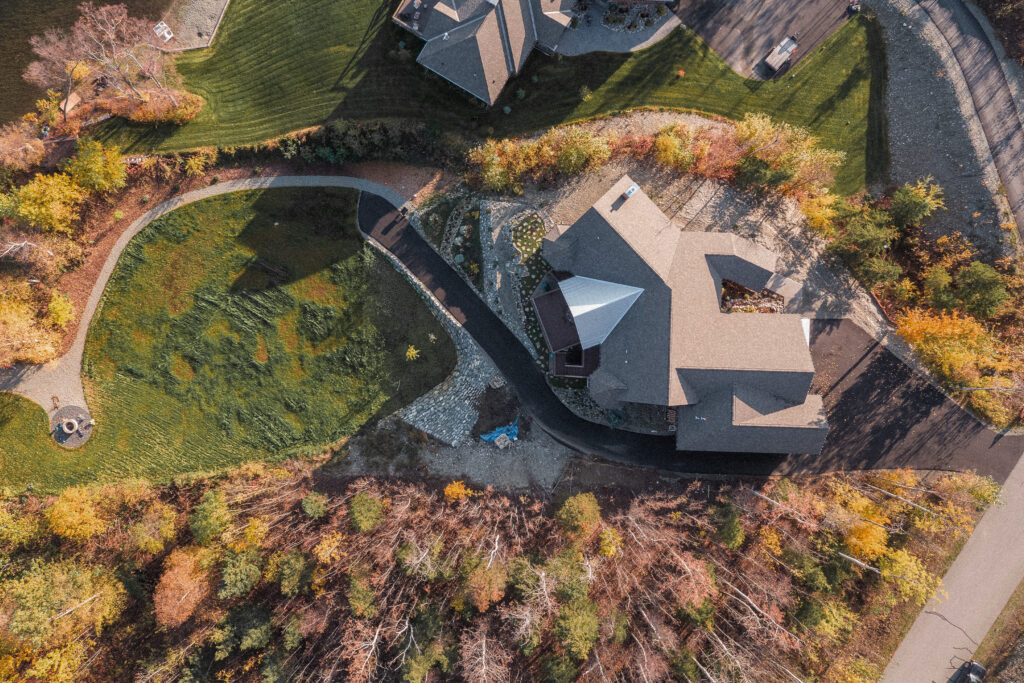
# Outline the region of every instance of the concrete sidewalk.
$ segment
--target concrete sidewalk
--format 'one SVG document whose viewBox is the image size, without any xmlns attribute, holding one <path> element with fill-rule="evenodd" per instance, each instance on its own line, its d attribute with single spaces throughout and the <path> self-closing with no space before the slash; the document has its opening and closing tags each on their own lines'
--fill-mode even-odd
<svg viewBox="0 0 1024 683">
<path fill-rule="evenodd" d="M 943 602 L 929 601 L 894 655 L 883 675 L 882 683 L 946 683 L 963 662 L 969 660 L 1024 576 L 1024 512 L 1024 459 L 1012 471 L 1003 488 L 1003 503 L 989 509 L 944 577 L 943 588 L 949 596 Z"/>
</svg>

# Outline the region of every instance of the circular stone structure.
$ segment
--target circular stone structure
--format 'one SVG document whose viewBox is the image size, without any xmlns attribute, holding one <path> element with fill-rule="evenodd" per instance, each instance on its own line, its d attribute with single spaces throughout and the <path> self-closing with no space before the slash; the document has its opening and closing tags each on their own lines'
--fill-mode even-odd
<svg viewBox="0 0 1024 683">
<path fill-rule="evenodd" d="M 51 416 L 51 435 L 57 443 L 67 448 L 77 448 L 88 441 L 94 428 L 91 416 L 85 408 L 74 406 L 65 406 L 55 411 Z"/>
</svg>

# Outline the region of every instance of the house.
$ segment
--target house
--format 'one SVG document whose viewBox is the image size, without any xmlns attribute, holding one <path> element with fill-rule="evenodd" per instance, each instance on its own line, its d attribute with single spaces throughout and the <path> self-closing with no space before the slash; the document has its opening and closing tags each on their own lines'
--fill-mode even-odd
<svg viewBox="0 0 1024 683">
<path fill-rule="evenodd" d="M 563 32 L 570 22 L 574 0 L 403 0 L 392 17 L 395 22 L 426 42 L 416 61 L 487 104 L 493 105 L 509 79 L 520 72 L 534 47 L 553 54 Z"/>
<path fill-rule="evenodd" d="M 626 175 L 572 225 L 555 227 L 545 236 L 541 253 L 553 268 L 532 300 L 549 349 L 550 373 L 556 376 L 585 377 L 592 398 L 603 407 L 616 410 L 631 402 L 675 410 L 676 444 L 679 450 L 784 453 L 820 453 L 828 429 L 821 398 L 808 393 L 815 372 L 809 348 L 809 321 L 792 313 L 725 313 L 720 304 L 725 279 L 756 292 L 769 290 L 783 297 L 785 312 L 797 309 L 803 285 L 774 273 L 776 258 L 771 251 L 734 234 L 681 231 Z"/>
</svg>

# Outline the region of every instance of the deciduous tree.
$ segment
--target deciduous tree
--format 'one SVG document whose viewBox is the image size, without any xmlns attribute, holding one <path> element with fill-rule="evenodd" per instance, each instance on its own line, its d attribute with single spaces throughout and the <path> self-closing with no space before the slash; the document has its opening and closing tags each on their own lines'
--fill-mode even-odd
<svg viewBox="0 0 1024 683">
<path fill-rule="evenodd" d="M 176 548 L 164 561 L 164 571 L 160 578 L 153 595 L 155 613 L 158 624 L 171 628 L 175 628 L 181 625 L 194 613 L 196 609 L 211 593 L 212 587 L 208 571 L 201 565 L 198 548 Z"/>
</svg>

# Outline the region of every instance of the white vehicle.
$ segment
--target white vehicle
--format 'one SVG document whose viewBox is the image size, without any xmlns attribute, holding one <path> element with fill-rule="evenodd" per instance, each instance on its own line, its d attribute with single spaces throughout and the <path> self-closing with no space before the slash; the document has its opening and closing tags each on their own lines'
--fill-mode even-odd
<svg viewBox="0 0 1024 683">
<path fill-rule="evenodd" d="M 788 36 L 775 47 L 765 58 L 765 62 L 772 72 L 777 72 L 790 61 L 793 55 L 797 51 L 798 45 L 795 36 Z"/>
</svg>

